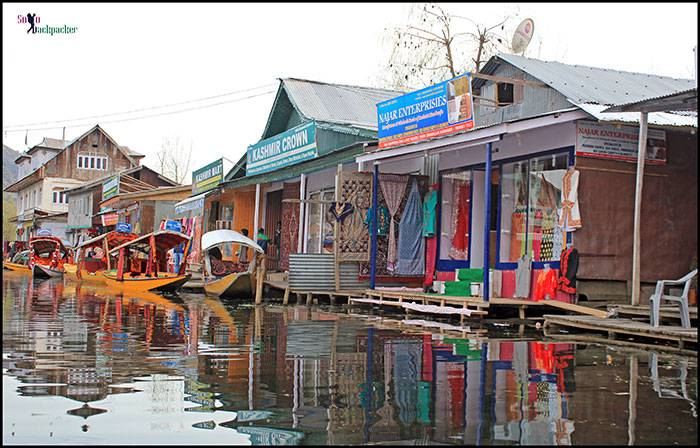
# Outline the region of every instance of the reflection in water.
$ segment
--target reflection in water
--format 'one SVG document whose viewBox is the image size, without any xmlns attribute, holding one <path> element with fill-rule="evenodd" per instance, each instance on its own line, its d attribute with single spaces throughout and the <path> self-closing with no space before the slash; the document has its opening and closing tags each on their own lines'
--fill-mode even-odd
<svg viewBox="0 0 700 448">
<path fill-rule="evenodd" d="M 469 444 L 697 443 L 697 359 L 572 343 L 548 343 L 543 341 L 452 338 L 442 334 L 401 333 L 346 314 L 302 307 L 252 306 L 229 307 L 214 299 L 199 296 L 165 297 L 154 294 L 113 294 L 105 289 L 54 280 L 34 281 L 28 276 L 5 275 L 3 281 L 3 443 L 200 443 L 277 445 L 290 444 L 355 444 L 383 442 Z"/>
</svg>

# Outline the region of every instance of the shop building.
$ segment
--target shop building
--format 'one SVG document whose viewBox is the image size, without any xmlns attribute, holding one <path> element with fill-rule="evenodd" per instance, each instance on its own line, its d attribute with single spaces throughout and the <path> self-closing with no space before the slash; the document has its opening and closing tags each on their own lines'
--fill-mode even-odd
<svg viewBox="0 0 700 448">
<path fill-rule="evenodd" d="M 68 201 L 72 206 L 68 209 L 67 224 L 67 231 L 68 239 L 74 247 L 92 237 L 102 234 L 107 226 L 113 226 L 118 217 L 116 212 L 105 212 L 100 209 L 100 201 L 121 193 L 131 193 L 148 190 L 160 187 L 172 187 L 178 184 L 145 166 L 140 165 L 135 167 L 124 170 L 117 173 L 104 176 L 75 188 L 66 190 Z M 103 190 L 109 196 L 103 197 Z M 106 185 L 106 190 L 102 187 Z"/>
<path fill-rule="evenodd" d="M 66 233 L 69 205 L 66 191 L 108 174 L 138 166 L 144 156 L 116 143 L 100 126 L 96 125 L 79 137 L 70 142 L 46 138 L 39 144 L 31 148 L 17 158 L 19 180 L 5 188 L 6 191 L 18 194 L 17 209 L 19 214 L 12 219 L 17 225 L 18 240 L 28 241 L 39 228 L 49 228 L 55 236 L 66 239 L 71 236 Z"/>
<path fill-rule="evenodd" d="M 103 222 L 103 231 L 107 232 L 116 229 L 117 223 L 130 223 L 134 233 L 141 235 L 159 230 L 162 222 L 174 214 L 175 204 L 189 196 L 191 189 L 190 185 L 161 187 L 128 193 L 120 193 L 113 196 L 107 195 L 100 203 L 100 216 L 107 216 Z M 105 184 L 102 185 L 104 192 Z"/>
<path fill-rule="evenodd" d="M 333 235 L 328 208 L 335 199 L 335 183 L 338 170 L 349 173 L 357 172 L 355 157 L 362 153 L 365 144 L 376 140 L 376 103 L 399 95 L 401 93 L 380 89 L 324 83 L 290 78 L 280 79 L 280 85 L 260 141 L 250 146 L 245 154 L 226 175 L 224 181 L 204 197 L 204 226 L 208 230 L 219 228 L 248 229 L 252 238 L 261 227 L 270 240 L 267 249 L 267 271 L 285 271 L 289 269 L 290 254 L 333 254 Z"/>
<path fill-rule="evenodd" d="M 445 96 L 433 104 L 436 111 L 445 110 L 444 122 L 407 132 L 379 133 L 379 144 L 369 146 L 356 160 L 362 170 L 373 172 L 379 212 L 384 206 L 395 221 L 395 263 L 401 266 L 402 250 L 414 250 L 421 260 L 416 267 L 387 269 L 388 237 L 377 222 L 379 235 L 372 238 L 369 271 L 372 286 L 381 287 L 385 281 L 401 281 L 408 286 L 455 280 L 455 269 L 487 267 L 493 271 L 487 292 L 490 297 L 516 297 L 516 272 L 519 260 L 527 261 L 531 269 L 528 298 L 534 299 L 536 282 L 543 268 L 560 269 L 560 251 L 573 245 L 578 252 L 578 294 L 627 300 L 631 280 L 632 238 L 638 113 L 602 113 L 608 106 L 664 95 L 693 88 L 695 81 L 590 67 L 574 66 L 504 54 L 493 57 L 469 83 L 470 91 L 456 78 L 431 88 L 434 97 Z M 697 116 L 650 112 L 642 221 L 642 282 L 654 282 L 660 278 L 678 278 L 687 272 L 697 247 L 697 217 L 686 210 L 697 208 Z M 435 231 L 414 239 L 414 246 L 401 244 L 403 227 L 415 234 L 415 224 L 401 226 L 407 215 L 410 220 L 430 197 L 431 188 L 434 192 Z M 379 126 L 396 122 L 390 114 L 381 114 L 416 102 L 409 93 L 395 102 L 379 103 Z M 415 213 L 406 215 L 403 209 L 410 200 Z M 410 197 L 415 179 L 418 202 Z M 421 113 L 430 112 L 430 104 Z"/>
</svg>

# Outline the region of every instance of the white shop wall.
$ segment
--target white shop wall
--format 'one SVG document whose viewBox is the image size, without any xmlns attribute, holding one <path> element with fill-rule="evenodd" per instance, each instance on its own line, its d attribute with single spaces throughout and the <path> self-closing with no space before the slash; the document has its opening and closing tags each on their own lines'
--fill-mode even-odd
<svg viewBox="0 0 700 448">
<path fill-rule="evenodd" d="M 492 156 L 493 161 L 513 158 L 564 147 L 573 146 L 575 142 L 575 122 L 568 122 L 558 125 L 553 125 L 529 131 L 512 134 L 506 134 L 502 140 L 492 144 L 493 151 Z M 486 144 L 462 149 L 461 150 L 451 151 L 440 154 L 439 169 L 443 170 L 485 163 Z"/>
</svg>

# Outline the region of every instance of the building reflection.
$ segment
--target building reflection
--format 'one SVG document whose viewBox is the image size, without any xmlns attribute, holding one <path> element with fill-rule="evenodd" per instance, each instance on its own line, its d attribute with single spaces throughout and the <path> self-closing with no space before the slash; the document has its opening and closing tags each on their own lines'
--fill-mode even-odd
<svg viewBox="0 0 700 448">
<path fill-rule="evenodd" d="M 112 294 L 101 289 L 27 279 L 3 286 L 4 311 L 10 314 L 3 317 L 4 367 L 22 382 L 18 394 L 29 396 L 63 396 L 79 403 L 68 404 L 64 412 L 87 419 L 107 411 L 91 404 L 110 395 L 144 391 L 152 403 L 152 412 L 170 413 L 183 411 L 201 416 L 194 429 L 231 428 L 261 444 L 347 444 L 398 442 L 409 444 L 571 444 L 575 428 L 573 415 L 577 381 L 587 385 L 596 379 L 583 373 L 590 364 L 576 366 L 581 357 L 574 344 L 518 340 L 490 340 L 484 337 L 460 338 L 440 334 L 410 333 L 379 327 L 341 313 L 325 312 L 306 307 L 247 306 L 229 307 L 217 299 L 198 297 L 167 298 L 153 294 Z M 236 417 L 215 423 L 213 416 L 234 410 Z M 693 404 L 697 393 L 684 391 L 679 396 Z M 605 414 L 618 412 L 621 406 L 612 404 Z"/>
</svg>

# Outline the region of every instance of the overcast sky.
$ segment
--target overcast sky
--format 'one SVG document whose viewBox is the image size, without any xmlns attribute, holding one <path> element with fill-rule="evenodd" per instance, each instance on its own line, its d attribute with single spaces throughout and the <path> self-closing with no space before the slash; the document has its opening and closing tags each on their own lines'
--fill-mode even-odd
<svg viewBox="0 0 700 448">
<path fill-rule="evenodd" d="M 295 77 L 334 83 L 376 86 L 388 53 L 381 42 L 386 29 L 406 22 L 409 4 L 94 4 L 3 4 L 3 142 L 15 150 L 26 151 L 25 132 L 9 132 L 8 126 L 50 122 L 141 109 L 246 90 L 238 94 L 180 106 L 71 123 L 89 125 L 66 128 L 66 139 L 75 139 L 98 121 L 116 141 L 148 156 L 142 162 L 155 168 L 155 154 L 165 137 L 193 143 L 190 171 L 223 156 L 235 161 L 261 136 L 275 94 L 279 77 Z M 525 55 L 541 59 L 684 78 L 695 78 L 693 48 L 697 43 L 697 3 L 629 4 L 544 4 L 528 3 L 481 4 L 444 4 L 448 11 L 471 18 L 480 23 L 490 23 L 508 13 L 516 17 L 513 22 L 529 17 L 535 21 L 535 35 Z M 41 17 L 38 26 L 78 26 L 77 33 L 53 36 L 26 33 L 30 25 L 18 23 L 18 16 L 32 12 Z M 249 99 L 188 112 L 114 123 L 108 121 L 217 103 L 256 95 Z M 29 147 L 40 142 L 43 136 L 61 138 L 62 129 L 29 131 Z M 27 128 L 59 126 L 51 122 Z"/>
</svg>

